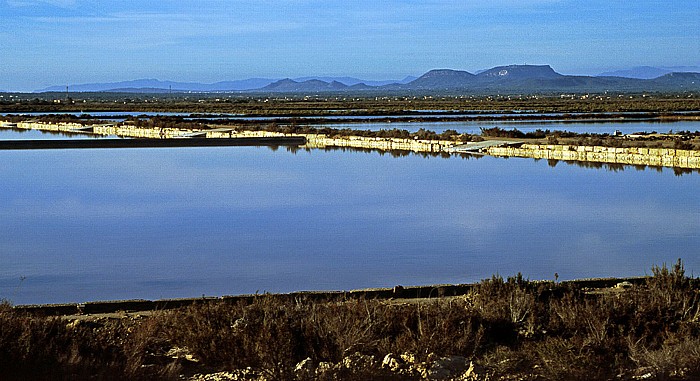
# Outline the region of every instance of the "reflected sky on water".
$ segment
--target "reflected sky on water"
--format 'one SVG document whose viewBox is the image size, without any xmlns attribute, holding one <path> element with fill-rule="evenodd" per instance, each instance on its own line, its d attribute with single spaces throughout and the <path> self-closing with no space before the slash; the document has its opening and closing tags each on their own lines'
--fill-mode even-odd
<svg viewBox="0 0 700 381">
<path fill-rule="evenodd" d="M 459 132 L 477 135 L 481 133 L 481 128 L 489 128 L 498 127 L 506 129 L 517 129 L 527 133 L 538 129 L 556 131 L 567 131 L 579 133 L 613 134 L 616 130 L 626 134 L 657 132 L 662 133 L 684 131 L 700 131 L 700 120 L 667 121 L 631 120 L 620 121 L 602 120 L 590 120 L 586 121 L 576 120 L 557 120 L 549 121 L 527 120 L 471 121 L 411 122 L 400 119 L 415 117 L 406 115 L 400 116 L 391 122 L 337 123 L 314 125 L 319 128 L 327 128 L 377 131 L 381 130 L 404 129 L 410 132 L 417 132 L 420 128 L 440 133 L 449 129 L 455 130 Z M 74 115 L 78 116 L 88 114 L 94 117 L 103 117 L 111 121 L 118 122 L 132 116 L 171 116 L 188 118 L 192 114 L 188 113 L 166 112 L 103 112 L 37 112 L 18 114 L 31 116 L 52 115 Z M 256 120 L 263 124 L 270 123 L 281 118 L 277 116 L 254 116 L 223 114 L 210 114 L 194 114 L 202 121 L 221 119 L 236 120 Z M 447 115 L 426 113 L 419 116 L 423 118 L 439 118 L 463 116 L 478 117 L 500 117 L 514 115 L 513 113 L 470 113 Z M 352 119 L 356 120 L 384 118 L 384 116 L 350 115 L 338 116 L 313 116 L 297 118 L 300 124 L 304 124 L 304 119 L 308 118 L 329 120 L 338 119 Z M 557 117 L 565 115 L 560 113 L 526 113 L 524 114 L 552 117 Z M 0 115 L 8 115 L 13 113 L 0 113 Z M 615 115 L 623 115 L 626 113 L 615 113 Z M 569 113 L 575 115 L 581 113 Z"/>
<path fill-rule="evenodd" d="M 54 132 L 37 130 L 15 129 L 0 129 L 0 140 L 45 140 L 68 139 L 96 139 L 110 137 L 114 138 L 116 136 L 104 135 L 91 135 L 75 133 Z"/>
<path fill-rule="evenodd" d="M 586 277 L 645 275 L 653 265 L 684 258 L 688 272 L 700 273 L 700 173 L 676 176 L 672 169 L 657 170 L 628 167 L 614 171 L 524 159 L 401 156 L 371 152 L 302 150 L 295 153 L 261 147 L 210 148 L 16 151 L 0 151 L 0 175 L 4 181 L 0 193 L 0 296 L 18 304 L 137 298 L 160 298 L 303 290 L 331 290 L 404 285 L 474 282 L 497 273 L 506 276 L 521 272 L 531 279 L 552 279 L 556 271 L 562 280 Z"/>
</svg>

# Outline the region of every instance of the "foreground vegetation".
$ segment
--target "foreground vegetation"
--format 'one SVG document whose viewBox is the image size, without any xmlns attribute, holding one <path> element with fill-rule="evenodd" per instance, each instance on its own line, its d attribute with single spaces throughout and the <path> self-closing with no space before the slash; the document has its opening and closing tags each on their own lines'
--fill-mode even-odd
<svg viewBox="0 0 700 381">
<path fill-rule="evenodd" d="M 271 295 L 259 296 L 249 303 L 212 302 L 135 318 L 84 317 L 80 318 L 42 317 L 16 310 L 6 303 L 0 307 L 0 366 L 6 379 L 176 379 L 182 375 L 243 369 L 250 379 L 286 380 L 303 379 L 349 379 L 416 380 L 437 374 L 429 372 L 446 359 L 460 359 L 470 362 L 469 379 L 584 380 L 639 379 L 698 379 L 700 375 L 700 307 L 697 280 L 687 277 L 680 261 L 671 268 L 656 266 L 643 284 L 591 292 L 577 287 L 575 283 L 531 282 L 519 276 L 506 279 L 496 276 L 477 285 L 467 296 L 418 300 L 339 300 L 313 303 L 302 299 L 290 300 Z"/>
</svg>

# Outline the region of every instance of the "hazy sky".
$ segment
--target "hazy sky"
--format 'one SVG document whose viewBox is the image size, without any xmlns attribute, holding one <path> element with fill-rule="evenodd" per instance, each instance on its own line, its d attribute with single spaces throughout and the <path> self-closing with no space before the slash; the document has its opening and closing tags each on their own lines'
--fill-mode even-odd
<svg viewBox="0 0 700 381">
<path fill-rule="evenodd" d="M 507 64 L 549 64 L 562 74 L 596 74 L 607 70 L 640 66 L 698 66 L 700 62 L 700 0 L 501 0 L 445 1 L 437 0 L 373 1 L 303 0 L 164 0 L 159 1 L 45 0 L 0 0 L 0 90 L 31 90 L 55 85 L 151 78 L 179 81 L 213 82 L 254 77 L 280 78 L 313 75 L 348 75 L 368 79 L 399 79 L 409 75 L 419 75 L 432 68 L 451 68 L 472 71 Z"/>
</svg>

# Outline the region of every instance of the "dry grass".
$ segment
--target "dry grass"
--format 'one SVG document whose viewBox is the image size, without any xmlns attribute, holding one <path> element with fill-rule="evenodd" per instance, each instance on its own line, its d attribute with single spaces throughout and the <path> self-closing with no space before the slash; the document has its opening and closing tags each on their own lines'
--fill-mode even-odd
<svg viewBox="0 0 700 381">
<path fill-rule="evenodd" d="M 497 276 L 482 282 L 468 296 L 415 303 L 391 303 L 381 300 L 354 300 L 315 302 L 303 299 L 290 300 L 273 296 L 260 296 L 250 303 L 229 304 L 222 302 L 202 304 L 137 319 L 119 319 L 71 322 L 64 319 L 39 317 L 13 310 L 7 303 L 0 306 L 0 368 L 5 379 L 176 379 L 178 375 L 195 372 L 254 368 L 273 381 L 294 379 L 294 365 L 305 359 L 337 363 L 357 352 L 380 359 L 388 353 L 412 353 L 419 362 L 429 360 L 430 354 L 463 356 L 482 365 L 493 378 L 518 376 L 524 379 L 556 380 L 567 379 L 629 379 L 640 369 L 647 370 L 658 379 L 693 379 L 700 376 L 700 315 L 697 285 L 694 279 L 687 278 L 680 262 L 671 267 L 655 267 L 645 285 L 635 286 L 623 292 L 593 295 L 573 286 L 544 282 L 530 282 L 518 276 L 505 280 Z M 171 353 L 174 347 L 189 354 L 198 361 L 188 361 Z M 335 378 L 350 378 L 355 373 L 345 370 Z M 392 379 L 390 374 L 382 374 L 381 379 Z"/>
</svg>

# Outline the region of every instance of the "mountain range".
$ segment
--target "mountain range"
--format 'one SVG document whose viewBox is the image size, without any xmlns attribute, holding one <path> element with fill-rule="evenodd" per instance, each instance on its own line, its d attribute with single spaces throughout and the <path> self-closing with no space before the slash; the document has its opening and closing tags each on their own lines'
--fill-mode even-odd
<svg viewBox="0 0 700 381">
<path fill-rule="evenodd" d="M 142 79 L 127 81 L 104 83 L 95 83 L 72 85 L 68 85 L 68 91 L 75 92 L 127 92 L 150 93 L 166 93 L 170 91 L 179 92 L 222 92 L 243 91 L 259 89 L 279 81 L 279 79 L 261 78 L 251 78 L 249 79 L 217 82 L 212 84 L 188 82 L 161 81 L 157 79 Z M 389 80 L 379 81 L 365 80 L 352 77 L 307 77 L 297 78 L 293 81 L 301 82 L 318 81 L 331 83 L 335 81 L 350 86 L 362 83 L 371 86 L 382 86 L 395 83 L 407 83 L 417 78 L 409 76 L 401 80 Z M 35 92 L 61 92 L 66 91 L 66 86 L 51 86 Z"/>
<path fill-rule="evenodd" d="M 548 65 L 510 65 L 496 67 L 473 74 L 466 71 L 447 69 L 432 70 L 407 83 L 397 83 L 374 87 L 359 83 L 349 86 L 338 81 L 327 82 L 318 80 L 297 81 L 289 79 L 281 80 L 254 91 L 264 93 L 292 92 L 297 93 L 311 92 L 372 91 L 460 92 L 467 93 L 519 93 L 637 91 L 700 91 L 700 73 L 668 73 L 653 79 L 643 79 L 609 76 L 581 76 L 563 75 L 556 72 Z"/>
<path fill-rule="evenodd" d="M 644 79 L 653 79 L 669 73 L 678 72 L 700 72 L 700 66 L 685 66 L 663 67 L 640 66 L 627 69 L 605 72 L 598 75 L 599 76 L 611 76 Z"/>
<path fill-rule="evenodd" d="M 185 92 L 233 92 L 278 93 L 359 92 L 375 91 L 396 92 L 416 92 L 517 93 L 632 91 L 700 91 L 700 72 L 655 72 L 661 74 L 652 78 L 632 78 L 628 76 L 616 75 L 585 76 L 565 75 L 556 72 L 548 65 L 510 65 L 496 67 L 473 74 L 466 71 L 449 69 L 437 69 L 429 71 L 417 78 L 409 77 L 396 81 L 366 81 L 351 77 L 306 77 L 293 79 L 287 78 L 278 80 L 263 78 L 254 78 L 236 81 L 227 81 L 210 84 L 163 81 L 148 79 L 111 83 L 99 83 L 68 86 L 68 91 L 79 92 L 125 92 L 148 93 Z M 627 74 L 652 75 L 655 68 L 646 67 Z M 53 86 L 39 91 L 65 91 L 67 87 Z"/>
</svg>

